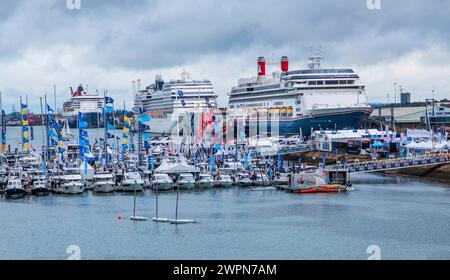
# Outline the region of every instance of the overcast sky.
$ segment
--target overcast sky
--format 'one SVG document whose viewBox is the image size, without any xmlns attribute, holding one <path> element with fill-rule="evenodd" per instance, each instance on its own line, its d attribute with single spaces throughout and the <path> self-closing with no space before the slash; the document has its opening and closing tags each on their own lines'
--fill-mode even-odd
<svg viewBox="0 0 450 280">
<path fill-rule="evenodd" d="M 0 89 L 3 93 L 3 107 L 10 112 L 14 103 L 18 109 L 20 96 L 28 95 L 31 111 L 39 112 L 39 97 L 46 93 L 53 95 L 53 83 L 57 88 L 58 106 L 69 97 L 69 86 L 75 87 L 80 83 L 88 86 L 90 91 L 107 89 L 120 105 L 125 99 L 128 107 L 132 106 L 131 81 L 141 77 L 143 86 L 151 83 L 158 72 L 166 79 L 179 78 L 184 67 L 196 79 L 208 78 L 213 81 L 221 106 L 227 106 L 226 94 L 239 78 L 256 75 L 256 57 L 263 56 L 276 64 L 269 66 L 269 71 L 277 70 L 280 57 L 287 54 L 291 62 L 291 68 L 304 68 L 312 47 L 321 48 L 324 58 L 323 67 L 348 67 L 356 70 L 366 85 L 369 101 L 386 101 L 389 93 L 392 101 L 395 81 L 413 94 L 413 100 L 421 100 L 432 95 L 433 88 L 437 98 L 450 97 L 450 1 L 396 0 L 381 0 L 381 10 L 368 9 L 366 0 L 286 0 L 282 1 L 250 0 L 228 0 L 224 1 L 202 0 L 81 0 L 81 10 L 67 10 L 66 0 L 0 0 Z"/>
</svg>

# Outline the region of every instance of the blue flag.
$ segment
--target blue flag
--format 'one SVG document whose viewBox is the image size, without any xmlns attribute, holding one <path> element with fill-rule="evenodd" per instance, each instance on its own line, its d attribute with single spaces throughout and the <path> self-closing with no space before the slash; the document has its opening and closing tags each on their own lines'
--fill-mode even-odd
<svg viewBox="0 0 450 280">
<path fill-rule="evenodd" d="M 325 152 L 323 152 L 323 158 L 322 163 L 324 169 L 326 167 L 327 153 Z"/>
<path fill-rule="evenodd" d="M 106 97 L 106 104 L 113 104 L 114 102 L 114 100 L 110 97 Z"/>
<path fill-rule="evenodd" d="M 86 137 L 84 138 L 90 137 L 88 135 L 88 131 L 81 129 L 80 130 L 80 137 Z"/>
<path fill-rule="evenodd" d="M 89 127 L 88 123 L 84 121 L 80 121 L 79 124 L 79 128 L 82 129 L 87 129 Z"/>
<path fill-rule="evenodd" d="M 79 120 L 84 120 L 86 117 L 86 115 L 80 112 L 79 112 L 78 116 Z"/>
<path fill-rule="evenodd" d="M 214 155 L 210 155 L 210 167 L 211 171 L 214 171 L 215 169 L 215 160 Z"/>
<path fill-rule="evenodd" d="M 151 119 L 150 115 L 146 114 L 144 114 L 140 116 L 140 122 L 145 124 L 146 123 L 150 122 L 151 120 Z"/>
</svg>

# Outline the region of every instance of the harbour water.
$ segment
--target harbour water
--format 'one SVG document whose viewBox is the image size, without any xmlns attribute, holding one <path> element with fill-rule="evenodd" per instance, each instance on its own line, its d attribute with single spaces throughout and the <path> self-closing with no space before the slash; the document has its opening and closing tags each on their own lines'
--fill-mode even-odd
<svg viewBox="0 0 450 280">
<path fill-rule="evenodd" d="M 67 248 L 71 245 L 80 246 L 82 259 L 312 259 L 356 259 L 363 260 L 368 258 L 367 248 L 371 245 L 379 246 L 382 259 L 450 259 L 450 187 L 442 183 L 402 177 L 388 177 L 372 174 L 355 176 L 352 181 L 357 190 L 336 195 L 318 194 L 306 195 L 290 194 L 278 191 L 266 192 L 252 192 L 247 188 L 240 188 L 186 192 L 180 194 L 180 218 L 196 218 L 200 223 L 185 225 L 157 224 L 152 222 L 133 222 L 128 219 L 133 209 L 133 195 L 118 194 L 108 195 L 85 194 L 71 197 L 56 195 L 41 198 L 31 197 L 15 201 L 0 198 L 0 259 L 68 259 Z M 137 214 L 151 218 L 155 215 L 155 192 L 147 191 L 137 197 Z M 176 192 L 159 193 L 160 216 L 173 218 L 175 214 Z"/>
</svg>

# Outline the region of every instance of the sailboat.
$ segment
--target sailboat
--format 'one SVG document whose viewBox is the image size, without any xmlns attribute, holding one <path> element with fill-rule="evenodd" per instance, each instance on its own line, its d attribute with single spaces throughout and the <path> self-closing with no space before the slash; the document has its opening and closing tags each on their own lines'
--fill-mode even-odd
<svg viewBox="0 0 450 280">
<path fill-rule="evenodd" d="M 65 122 L 63 128 L 61 132 L 62 137 L 65 139 L 66 139 L 70 140 L 75 138 L 75 135 L 71 132 L 69 124 L 67 119 L 65 119 Z"/>
</svg>

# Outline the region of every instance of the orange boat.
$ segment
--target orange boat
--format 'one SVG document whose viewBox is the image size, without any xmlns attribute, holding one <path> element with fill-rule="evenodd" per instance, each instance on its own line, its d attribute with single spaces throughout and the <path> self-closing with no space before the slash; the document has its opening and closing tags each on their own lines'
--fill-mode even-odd
<svg viewBox="0 0 450 280">
<path fill-rule="evenodd" d="M 300 194 L 317 193 L 338 193 L 342 189 L 335 186 L 321 185 L 319 186 L 308 188 L 298 190 L 299 195 Z"/>
</svg>

